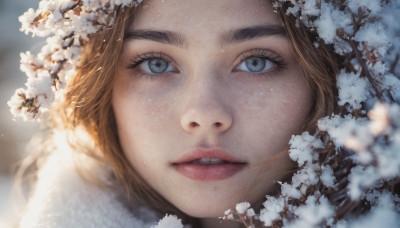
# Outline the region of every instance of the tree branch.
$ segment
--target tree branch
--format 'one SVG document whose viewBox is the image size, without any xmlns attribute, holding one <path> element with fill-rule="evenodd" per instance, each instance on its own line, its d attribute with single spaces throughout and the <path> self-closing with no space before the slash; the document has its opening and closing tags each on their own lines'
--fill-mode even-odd
<svg viewBox="0 0 400 228">
<path fill-rule="evenodd" d="M 356 55 L 356 57 L 360 64 L 362 69 L 362 74 L 364 74 L 367 78 L 368 80 L 371 84 L 375 92 L 377 97 L 382 101 L 384 100 L 383 96 L 379 89 L 378 89 L 376 81 L 372 76 L 365 62 L 362 58 L 360 51 L 358 50 L 356 41 L 352 40 L 349 41 Z"/>
</svg>

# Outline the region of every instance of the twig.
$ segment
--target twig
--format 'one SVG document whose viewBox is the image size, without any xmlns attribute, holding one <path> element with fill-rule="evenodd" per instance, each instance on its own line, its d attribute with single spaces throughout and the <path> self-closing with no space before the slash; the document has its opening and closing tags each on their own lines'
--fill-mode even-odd
<svg viewBox="0 0 400 228">
<path fill-rule="evenodd" d="M 382 93 L 379 90 L 376 84 L 376 82 L 375 80 L 370 73 L 367 66 L 365 62 L 362 58 L 361 54 L 357 47 L 356 41 L 352 40 L 349 41 L 356 55 L 356 57 L 361 65 L 362 69 L 362 73 L 366 76 L 368 80 L 371 84 L 375 92 L 377 97 L 382 101 L 384 100 Z"/>
<path fill-rule="evenodd" d="M 398 54 L 397 54 L 394 61 L 391 65 L 389 72 L 393 74 L 395 74 L 395 70 L 397 65 L 399 61 L 400 55 Z"/>
</svg>

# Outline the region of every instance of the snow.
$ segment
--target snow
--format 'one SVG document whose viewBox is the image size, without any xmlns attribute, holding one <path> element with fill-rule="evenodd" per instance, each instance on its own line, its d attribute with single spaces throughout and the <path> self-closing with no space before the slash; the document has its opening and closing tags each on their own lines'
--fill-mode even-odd
<svg viewBox="0 0 400 228">
<path fill-rule="evenodd" d="M 34 36 L 44 37 L 49 36 L 46 41 L 47 42 L 36 56 L 28 52 L 21 54 L 21 70 L 28 74 L 27 88 L 24 92 L 26 100 L 35 99 L 35 102 L 32 102 L 33 108 L 25 107 L 25 100 L 17 104 L 18 98 L 14 97 L 8 104 L 16 107 L 11 107 L 13 115 L 21 117 L 25 120 L 30 119 L 38 119 L 46 112 L 53 102 L 58 97 L 55 93 L 64 88 L 51 89 L 55 84 L 49 74 L 56 73 L 62 75 L 56 84 L 66 85 L 74 69 L 70 65 L 77 65 L 80 58 L 82 44 L 77 41 L 87 39 L 88 35 L 95 33 L 102 30 L 111 25 L 113 18 L 115 8 L 121 5 L 137 5 L 142 1 L 122 0 L 107 1 L 105 0 L 83 1 L 84 4 L 77 9 L 72 9 L 76 5 L 76 1 L 70 0 L 54 1 L 46 0 L 39 1 L 39 7 L 36 11 L 31 8 L 18 18 L 22 25 L 21 30 L 27 34 L 31 33 Z M 72 39 L 78 42 L 69 43 L 67 42 Z M 78 16 L 76 10 L 81 10 Z M 43 87 L 49 87 L 47 90 Z"/>
<path fill-rule="evenodd" d="M 385 64 L 381 61 L 379 62 L 378 62 L 374 64 L 370 63 L 369 66 L 370 69 L 375 76 L 382 76 L 387 70 L 387 68 Z"/>
<path fill-rule="evenodd" d="M 255 211 L 253 211 L 255 210 L 251 208 L 249 209 L 248 209 L 246 214 L 248 217 L 252 217 L 256 215 Z"/>
<path fill-rule="evenodd" d="M 393 210 L 382 208 L 376 208 L 378 209 L 373 209 L 371 212 L 359 219 L 351 222 L 348 227 L 357 228 L 374 228 L 378 227 L 383 228 L 387 228 L 400 227 L 400 222 L 399 215 L 395 212 Z"/>
<path fill-rule="evenodd" d="M 298 187 L 300 182 L 295 182 L 295 184 L 293 185 L 286 183 L 282 183 L 281 186 L 281 193 L 283 196 L 287 196 L 296 199 L 300 199 L 301 195 L 302 195 L 301 191 L 296 187 Z"/>
<path fill-rule="evenodd" d="M 290 157 L 293 161 L 297 161 L 298 165 L 301 166 L 305 164 L 306 163 L 311 163 L 312 159 L 313 159 L 312 155 L 312 151 L 314 147 L 316 149 L 318 148 L 322 148 L 323 146 L 322 142 L 309 134 L 308 132 L 304 132 L 303 134 L 298 136 L 294 135 L 292 137 L 289 143 L 292 145 L 289 151 L 289 155 Z"/>
<path fill-rule="evenodd" d="M 338 104 L 342 106 L 348 103 L 353 110 L 361 108 L 361 103 L 365 101 L 368 97 L 368 93 L 370 85 L 366 78 L 360 78 L 360 72 L 356 74 L 352 72 L 348 73 L 342 70 L 337 77 L 337 85 L 339 89 L 339 100 Z"/>
<path fill-rule="evenodd" d="M 379 178 L 379 176 L 375 171 L 373 167 L 367 167 L 357 166 L 353 168 L 352 167 L 351 173 L 349 177 L 349 193 L 352 199 L 357 200 L 362 196 L 364 188 L 374 184 Z"/>
<path fill-rule="evenodd" d="M 381 7 L 380 1 L 368 1 L 352 0 L 348 0 L 348 6 L 352 12 L 353 13 L 355 14 L 358 13 L 358 9 L 361 7 L 362 8 L 366 8 L 370 10 L 371 12 L 371 14 L 375 14 L 382 10 L 382 5 Z"/>
<path fill-rule="evenodd" d="M 305 205 L 299 207 L 295 209 L 295 213 L 298 218 L 296 221 L 285 226 L 287 228 L 301 228 L 318 227 L 320 223 L 324 221 L 329 220 L 330 217 L 334 215 L 334 211 L 326 198 L 322 196 L 317 199 L 315 196 L 310 196 L 306 201 Z"/>
<path fill-rule="evenodd" d="M 267 200 L 263 203 L 264 208 L 261 210 L 259 219 L 263 222 L 265 226 L 272 226 L 272 221 L 276 220 L 281 218 L 280 213 L 284 208 L 285 204 L 283 198 L 277 198 L 269 196 L 267 196 Z"/>
<path fill-rule="evenodd" d="M 243 202 L 236 205 L 236 211 L 240 214 L 246 214 L 246 213 L 250 206 L 250 203 L 246 202 Z"/>
<path fill-rule="evenodd" d="M 324 3 L 322 4 L 324 4 L 321 10 L 321 15 L 317 21 L 315 23 L 316 26 L 319 34 L 322 39 L 327 43 L 333 43 L 335 36 L 336 38 L 336 33 L 337 27 L 334 21 L 334 19 L 332 13 L 334 10 L 330 4 Z"/>
<path fill-rule="evenodd" d="M 302 13 L 306 14 L 307 15 L 312 15 L 316 16 L 320 14 L 321 11 L 320 10 L 317 6 L 317 1 L 315 0 L 306 0 L 304 4 L 302 9 Z"/>
<path fill-rule="evenodd" d="M 178 219 L 177 216 L 173 215 L 167 215 L 159 221 L 157 225 L 156 225 L 151 228 L 183 228 L 183 226 L 181 220 L 182 219 Z"/>
<path fill-rule="evenodd" d="M 327 187 L 334 187 L 335 185 L 336 180 L 332 169 L 330 166 L 324 166 L 326 167 L 322 167 L 322 173 L 320 177 L 321 180 L 323 184 Z"/>
<path fill-rule="evenodd" d="M 367 42 L 369 46 L 373 46 L 376 50 L 380 56 L 384 56 L 390 44 L 390 43 L 387 36 L 383 26 L 381 23 L 376 22 L 374 23 L 367 24 L 363 26 L 362 26 L 355 36 L 354 38 L 356 41 L 363 42 Z"/>
<path fill-rule="evenodd" d="M 400 103 L 400 79 L 393 75 L 394 74 L 387 73 L 386 74 L 382 81 L 383 86 L 388 90 L 391 91 L 393 98 L 397 103 Z"/>
<path fill-rule="evenodd" d="M 347 1 L 348 7 L 339 7 L 340 3 L 322 1 L 320 11 L 313 0 L 307 0 L 303 1 L 291 0 L 293 7 L 288 9 L 287 14 L 293 14 L 307 26 L 317 30 L 319 36 L 325 43 L 332 44 L 338 54 L 345 55 L 354 51 L 351 43 L 358 43 L 357 50 L 363 57 L 357 59 L 353 56 L 351 60 L 352 67 L 341 70 L 337 78 L 337 84 L 339 95 L 338 104 L 344 107 L 349 114 L 335 115 L 322 118 L 318 122 L 318 130 L 327 135 L 323 143 L 318 141 L 320 138 L 312 136 L 307 133 L 297 136 L 292 136 L 289 154 L 290 158 L 298 163 L 300 169 L 293 176 L 290 183 L 281 183 L 281 195 L 277 198 L 267 196 L 265 207 L 260 215 L 260 220 L 265 221 L 267 226 L 274 220 L 282 220 L 286 227 L 319 227 L 323 224 L 336 227 L 397 227 L 400 215 L 393 211 L 400 212 L 399 207 L 392 204 L 399 199 L 389 193 L 375 192 L 375 196 L 381 200 L 377 208 L 372 209 L 369 215 L 359 219 L 355 219 L 334 221 L 332 217 L 334 213 L 332 205 L 323 197 L 314 192 L 307 196 L 309 187 L 321 183 L 327 187 L 336 188 L 336 180 L 332 166 L 319 164 L 317 148 L 325 148 L 324 143 L 331 141 L 335 147 L 337 155 L 346 148 L 347 157 L 354 165 L 348 178 L 348 193 L 353 200 L 358 200 L 369 196 L 364 192 L 382 186 L 382 181 L 388 181 L 400 175 L 400 123 L 400 109 L 398 104 L 389 102 L 391 98 L 384 94 L 386 103 L 377 102 L 377 90 L 384 90 L 392 92 L 393 101 L 400 101 L 399 97 L 400 85 L 398 77 L 388 72 L 389 64 L 383 60 L 389 59 L 393 62 L 395 54 L 399 53 L 400 42 L 397 38 L 400 30 L 395 18 L 399 17 L 400 3 L 396 1 L 391 3 L 387 6 L 383 6 L 381 1 L 361 1 L 351 0 Z M 287 221 L 277 214 L 283 212 L 283 205 L 287 206 L 289 211 L 299 217 L 293 222 Z M 306 197 L 306 202 L 300 206 L 290 208 L 290 199 L 300 199 Z M 382 11 L 383 22 L 371 20 Z M 351 23 L 358 20 L 364 23 L 355 30 Z M 389 57 L 385 59 L 386 53 L 391 44 L 395 50 L 389 50 Z M 336 32 L 343 28 L 344 33 L 339 37 Z M 309 16 L 318 16 L 315 21 L 309 20 Z M 368 69 L 362 69 L 361 60 L 365 63 Z M 369 70 L 371 79 L 365 75 L 365 70 Z M 387 218 L 382 214 L 387 209 Z M 312 143 L 317 142 L 322 146 L 316 146 Z M 279 207 L 279 202 L 285 203 Z M 274 206 L 279 209 L 271 210 Z M 394 72 L 398 72 L 398 66 Z M 371 83 L 375 83 L 374 89 Z"/>
<path fill-rule="evenodd" d="M 38 59 L 36 56 L 32 55 L 30 51 L 25 52 L 27 53 L 20 53 L 20 59 L 21 57 L 20 64 L 20 70 L 25 73 L 29 77 L 27 78 L 31 78 L 35 77 L 35 68 L 39 68 L 43 66 L 43 64 L 42 60 Z"/>
</svg>

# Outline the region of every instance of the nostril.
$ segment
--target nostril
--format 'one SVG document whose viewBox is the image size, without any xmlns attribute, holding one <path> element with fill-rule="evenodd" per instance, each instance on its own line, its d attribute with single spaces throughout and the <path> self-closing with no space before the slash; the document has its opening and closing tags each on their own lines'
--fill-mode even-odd
<svg viewBox="0 0 400 228">
<path fill-rule="evenodd" d="M 190 125 L 192 128 L 200 126 L 199 125 L 199 124 L 195 122 L 191 122 Z"/>
<path fill-rule="evenodd" d="M 216 122 L 215 125 L 218 129 L 219 128 L 222 126 L 222 123 L 218 122 Z"/>
</svg>

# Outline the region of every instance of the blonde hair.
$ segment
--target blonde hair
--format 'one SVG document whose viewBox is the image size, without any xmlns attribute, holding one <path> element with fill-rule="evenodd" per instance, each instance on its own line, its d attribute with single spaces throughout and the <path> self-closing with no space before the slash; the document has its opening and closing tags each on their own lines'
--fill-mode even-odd
<svg viewBox="0 0 400 228">
<path fill-rule="evenodd" d="M 124 35 L 133 20 L 134 7 L 118 8 L 116 20 L 112 27 L 91 36 L 89 41 L 86 45 L 82 60 L 76 74 L 66 88 L 64 100 L 55 106 L 51 113 L 52 127 L 56 129 L 73 130 L 79 127 L 83 127 L 93 140 L 98 151 L 79 145 L 79 139 L 71 139 L 76 150 L 109 165 L 113 171 L 116 181 L 123 186 L 127 199 L 134 198 L 163 213 L 173 213 L 185 219 L 185 222 L 192 222 L 196 220 L 185 215 L 156 192 L 143 180 L 130 164 L 124 155 L 119 143 L 118 135 L 111 101 L 114 76 L 116 71 L 118 59 L 122 48 Z M 286 31 L 294 55 L 298 61 L 305 78 L 313 94 L 313 108 L 302 130 L 314 130 L 317 119 L 333 112 L 335 107 L 337 94 L 335 76 L 337 72 L 336 60 L 332 50 L 322 45 L 318 49 L 314 47 L 314 35 L 301 25 L 296 25 L 294 18 L 286 15 L 283 11 L 278 11 L 279 17 Z M 77 164 L 78 169 L 81 164 Z"/>
</svg>

